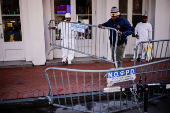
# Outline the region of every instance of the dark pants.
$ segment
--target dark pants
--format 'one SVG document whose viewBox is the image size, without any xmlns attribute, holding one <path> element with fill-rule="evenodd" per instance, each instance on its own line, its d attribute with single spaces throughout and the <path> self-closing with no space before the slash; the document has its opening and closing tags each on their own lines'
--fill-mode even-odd
<svg viewBox="0 0 170 113">
<path fill-rule="evenodd" d="M 116 53 L 116 59 L 118 62 L 118 67 L 122 67 L 122 62 L 123 56 L 125 49 L 125 42 L 124 44 L 117 46 Z M 111 45 L 112 49 L 112 58 L 114 62 L 114 48 L 116 47 L 112 46 Z"/>
</svg>

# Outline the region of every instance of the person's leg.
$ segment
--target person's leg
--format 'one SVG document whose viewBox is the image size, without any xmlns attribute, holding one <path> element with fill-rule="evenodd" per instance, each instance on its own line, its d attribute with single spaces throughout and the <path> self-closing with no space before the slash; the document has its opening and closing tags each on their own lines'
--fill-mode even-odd
<svg viewBox="0 0 170 113">
<path fill-rule="evenodd" d="M 142 50 L 142 55 L 141 59 L 143 60 L 147 59 L 145 58 L 146 52 L 145 48 L 147 45 L 147 43 L 143 43 Z M 148 47 L 147 48 L 148 50 Z"/>
<path fill-rule="evenodd" d="M 65 63 L 63 62 L 67 63 L 66 62 L 67 57 L 68 49 L 66 49 L 62 48 L 62 62 Z M 67 47 L 67 43 L 66 40 L 62 40 L 61 43 L 63 47 Z"/>
<path fill-rule="evenodd" d="M 71 62 L 74 58 L 74 55 L 75 51 L 69 50 L 68 51 L 68 64 L 71 64 Z M 75 44 L 75 39 L 73 38 L 71 39 L 69 39 L 69 48 L 71 49 L 75 49 L 75 45 L 74 42 Z"/>
<path fill-rule="evenodd" d="M 139 43 L 137 50 L 134 50 L 134 54 L 132 62 L 133 60 L 134 62 L 135 57 L 135 53 L 136 55 L 136 60 L 138 57 L 140 48 L 140 44 Z M 138 43 L 138 41 L 136 41 L 136 44 L 135 49 Z M 137 52 L 137 55 L 136 53 Z"/>
<path fill-rule="evenodd" d="M 123 44 L 118 46 L 117 45 L 116 54 L 116 59 L 118 62 L 118 67 L 122 67 L 122 64 L 123 54 L 125 50 L 125 44 Z M 112 58 L 114 62 L 114 46 L 112 46 Z"/>
</svg>

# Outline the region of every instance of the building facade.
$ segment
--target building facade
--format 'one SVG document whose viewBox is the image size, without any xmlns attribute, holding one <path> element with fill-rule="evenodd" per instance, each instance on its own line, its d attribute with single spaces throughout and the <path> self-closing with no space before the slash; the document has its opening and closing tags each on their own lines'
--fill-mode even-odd
<svg viewBox="0 0 170 113">
<path fill-rule="evenodd" d="M 72 20 L 76 21 L 80 21 L 83 23 L 97 25 L 106 22 L 110 17 L 110 13 L 111 7 L 115 6 L 119 8 L 121 15 L 129 21 L 134 28 L 137 23 L 141 21 L 141 14 L 148 14 L 148 22 L 152 23 L 153 33 L 152 40 L 166 39 L 170 39 L 170 4 L 170 0 L 1 0 L 0 5 L 0 51 L 0 61 L 11 61 L 20 60 L 31 61 L 35 65 L 45 65 L 46 60 L 52 60 L 55 58 L 61 58 L 61 49 L 52 50 L 48 56 L 48 52 L 51 50 L 50 43 L 50 36 L 48 28 L 49 21 L 54 19 L 59 20 L 63 20 L 64 14 L 67 12 L 71 13 Z M 133 54 L 133 49 L 135 46 L 135 39 L 134 34 L 129 36 L 126 47 L 125 54 Z M 75 57 L 87 57 L 87 56 L 77 53 L 76 52 Z M 57 35 L 53 37 L 56 39 L 56 43 L 60 43 L 59 42 Z M 93 40 L 93 37 L 90 38 Z M 167 51 L 170 52 L 170 50 Z"/>
</svg>

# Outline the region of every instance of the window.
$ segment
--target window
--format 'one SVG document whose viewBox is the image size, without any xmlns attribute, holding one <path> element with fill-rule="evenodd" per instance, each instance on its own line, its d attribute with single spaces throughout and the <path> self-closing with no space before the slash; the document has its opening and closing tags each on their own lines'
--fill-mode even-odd
<svg viewBox="0 0 170 113">
<path fill-rule="evenodd" d="M 128 9 L 127 4 L 127 0 L 119 0 L 119 12 L 120 12 L 122 17 L 126 19 L 127 19 L 127 7 Z"/>
<path fill-rule="evenodd" d="M 55 20 L 64 20 L 65 18 L 64 17 L 66 13 L 71 13 L 71 11 L 70 0 L 54 0 L 54 8 Z"/>
<path fill-rule="evenodd" d="M 2 16 L 2 23 L 4 35 L 4 40 L 5 42 L 18 41 L 22 41 L 21 29 L 20 14 L 19 4 L 19 0 L 1 0 Z"/>
<path fill-rule="evenodd" d="M 54 0 L 54 8 L 55 20 L 60 20 L 61 21 L 65 20 L 65 14 L 67 13 L 71 13 L 71 9 L 70 0 Z M 56 30 L 56 40 L 60 40 L 60 33 L 61 31 L 60 30 Z M 60 24 L 56 22 L 55 24 L 58 25 L 56 24 Z"/>
<path fill-rule="evenodd" d="M 135 28 L 137 24 L 137 23 L 141 22 L 142 18 L 142 2 L 144 1 L 140 0 L 133 0 L 133 8 L 132 19 L 133 27 Z M 133 32 L 132 36 L 135 37 L 135 35 Z"/>
<path fill-rule="evenodd" d="M 88 24 L 92 24 L 92 0 L 76 0 L 76 7 L 77 21 L 80 23 Z M 81 34 L 83 35 L 85 39 L 91 39 L 91 29 L 92 31 L 91 27 L 85 26 L 85 34 Z"/>
</svg>

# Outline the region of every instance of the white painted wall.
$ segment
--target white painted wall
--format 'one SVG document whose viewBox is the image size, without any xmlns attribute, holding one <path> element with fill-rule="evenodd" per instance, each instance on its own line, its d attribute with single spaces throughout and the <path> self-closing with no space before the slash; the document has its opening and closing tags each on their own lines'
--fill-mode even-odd
<svg viewBox="0 0 170 113">
<path fill-rule="evenodd" d="M 28 10 L 29 12 L 28 5 L 28 0 L 21 0 L 19 1 L 20 5 L 20 12 L 21 26 L 22 36 L 24 40 L 23 43 L 24 41 L 25 51 L 25 55 L 26 61 L 32 61 L 32 49 L 31 51 L 30 46 L 32 46 L 31 42 L 33 41 L 30 39 L 30 30 L 29 17 Z"/>
<path fill-rule="evenodd" d="M 30 30 L 29 39 L 32 42 L 30 43 L 29 44 L 29 49 L 31 50 L 32 54 L 32 63 L 35 65 L 44 65 L 46 61 L 45 52 L 45 44 L 44 33 L 44 29 L 43 12 L 43 5 L 42 0 L 28 0 L 28 12 L 27 12 L 29 16 L 28 19 L 30 20 L 28 21 L 30 26 L 29 29 L 30 27 L 29 32 Z"/>
<path fill-rule="evenodd" d="M 154 32 L 155 30 L 154 35 L 154 40 L 167 39 L 169 39 L 170 36 L 169 35 L 170 29 L 169 24 L 170 26 L 169 21 L 170 23 L 169 19 L 170 21 L 169 17 L 170 13 L 169 15 L 170 7 L 169 9 L 170 4 L 169 0 L 156 0 L 155 9 L 155 25 Z M 156 45 L 154 45 L 154 52 L 156 52 Z M 160 47 L 157 52 L 159 53 L 162 52 L 161 51 Z M 162 57 L 166 56 L 165 55 L 164 51 L 163 50 Z M 158 55 L 155 57 L 160 57 L 160 54 L 156 54 Z"/>
<path fill-rule="evenodd" d="M 70 0 L 71 8 L 71 19 L 74 21 L 76 21 L 76 0 Z"/>
<path fill-rule="evenodd" d="M 50 37 L 49 28 L 48 30 L 49 25 L 48 25 L 50 21 L 52 18 L 51 17 L 52 13 L 50 12 L 52 12 L 51 7 L 51 1 L 49 0 L 43 0 L 43 13 L 44 25 L 44 29 L 45 43 L 45 49 L 46 59 L 48 60 L 52 60 L 53 58 L 53 51 L 50 52 L 51 47 L 50 44 Z M 50 53 L 48 56 L 49 51 Z"/>
<path fill-rule="evenodd" d="M 154 41 L 154 34 L 155 30 L 154 32 L 155 22 L 155 0 L 148 0 L 148 22 L 151 23 L 153 31 L 152 34 L 152 38 Z"/>
</svg>

